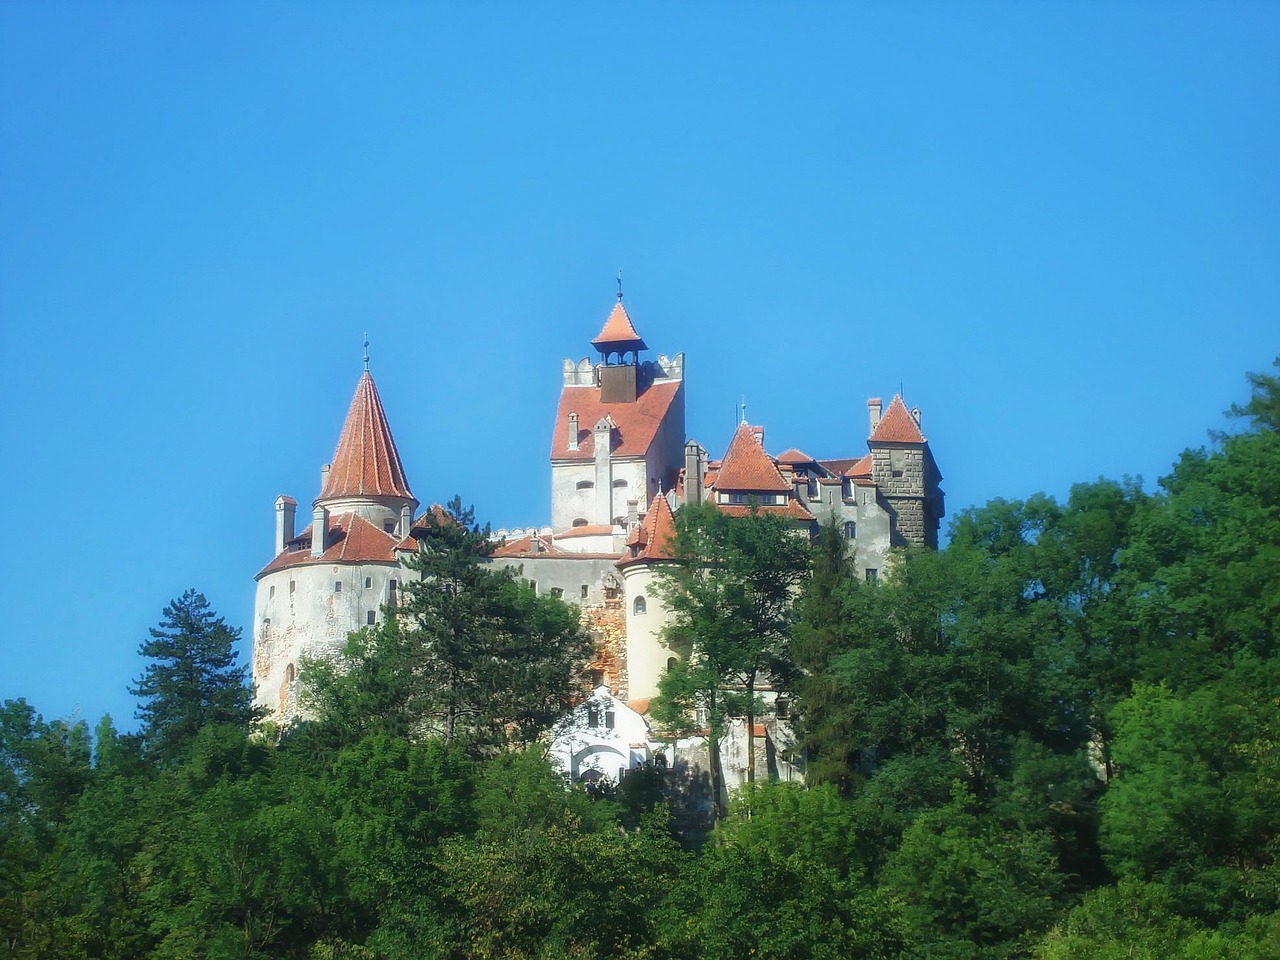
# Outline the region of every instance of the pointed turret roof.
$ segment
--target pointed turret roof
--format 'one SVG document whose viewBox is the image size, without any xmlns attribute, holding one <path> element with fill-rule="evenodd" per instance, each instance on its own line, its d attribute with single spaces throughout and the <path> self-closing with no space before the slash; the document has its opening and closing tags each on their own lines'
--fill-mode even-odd
<svg viewBox="0 0 1280 960">
<path fill-rule="evenodd" d="M 330 468 L 327 481 L 317 500 L 364 497 L 389 497 L 413 499 L 373 378 L 366 369 L 359 381 Z"/>
<path fill-rule="evenodd" d="M 869 439 L 872 442 L 924 443 L 926 441 L 914 416 L 908 411 L 900 395 L 895 395 L 888 409 L 880 420 Z"/>
<path fill-rule="evenodd" d="M 744 422 L 738 426 L 715 480 L 715 488 L 720 491 L 763 492 L 788 492 L 792 487 L 782 476 L 774 462 L 764 450 L 753 429 L 748 423 Z"/>
<path fill-rule="evenodd" d="M 619 566 L 642 561 L 668 561 L 674 559 L 673 543 L 675 538 L 675 526 L 674 515 L 665 494 L 656 494 L 642 522 L 627 539 L 631 554 L 620 562 Z"/>
<path fill-rule="evenodd" d="M 612 309 L 599 335 L 590 342 L 601 351 L 622 351 L 647 350 L 647 346 L 635 329 L 630 318 L 620 299 Z"/>
</svg>

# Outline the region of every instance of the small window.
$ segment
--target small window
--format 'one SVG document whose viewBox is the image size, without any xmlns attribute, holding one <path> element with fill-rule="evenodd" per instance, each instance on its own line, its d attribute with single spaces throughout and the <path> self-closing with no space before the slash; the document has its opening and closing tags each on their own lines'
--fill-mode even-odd
<svg viewBox="0 0 1280 960">
<path fill-rule="evenodd" d="M 396 521 L 388 519 L 384 521 L 384 531 L 389 534 L 394 533 Z"/>
<path fill-rule="evenodd" d="M 576 487 L 579 490 L 593 489 L 595 483 L 591 480 L 582 480 L 577 482 Z"/>
<path fill-rule="evenodd" d="M 584 518 L 577 518 L 573 520 L 572 525 L 574 528 L 586 526 L 589 522 Z"/>
<path fill-rule="evenodd" d="M 612 484 L 613 488 L 624 488 L 628 486 L 627 480 L 623 479 L 615 479 Z"/>
<path fill-rule="evenodd" d="M 677 664 L 677 658 L 673 657 L 667 659 L 666 669 L 668 673 L 675 668 Z"/>
<path fill-rule="evenodd" d="M 593 690 L 604 684 L 604 674 L 603 670 L 597 669 L 586 670 L 588 682 Z"/>
<path fill-rule="evenodd" d="M 600 727 L 601 713 L 599 706 L 595 704 L 590 704 L 587 710 L 587 723 L 589 727 L 596 728 Z"/>
<path fill-rule="evenodd" d="M 633 606 L 633 611 L 636 616 L 647 614 L 647 607 L 646 598 L 643 596 L 637 596 L 634 601 Z"/>
<path fill-rule="evenodd" d="M 536 594 L 538 585 L 536 580 L 529 580 L 528 583 L 530 590 Z"/>
<path fill-rule="evenodd" d="M 809 478 L 807 484 L 807 497 L 811 500 L 816 500 L 819 496 L 819 484 L 816 478 Z"/>
<path fill-rule="evenodd" d="M 295 593 L 296 585 L 296 581 L 291 580 L 289 583 L 289 592 L 291 596 Z"/>
<path fill-rule="evenodd" d="M 606 730 L 613 730 L 615 726 L 615 712 L 611 709 L 607 709 L 604 714 L 604 726 Z"/>
<path fill-rule="evenodd" d="M 285 679 L 286 683 L 293 683 L 296 677 L 296 671 L 294 663 L 289 663 L 286 668 L 285 675 Z"/>
<path fill-rule="evenodd" d="M 372 581 L 370 577 L 366 577 L 364 583 L 365 589 L 370 589 L 372 586 Z"/>
<path fill-rule="evenodd" d="M 589 598 L 589 586 L 586 584 L 582 584 L 580 590 L 580 595 L 581 599 L 585 600 Z"/>
<path fill-rule="evenodd" d="M 784 697 L 778 697 L 775 701 L 774 705 L 776 717 L 780 719 L 787 719 L 789 716 L 789 711 L 790 705 L 788 700 Z"/>
<path fill-rule="evenodd" d="M 844 525 L 844 535 L 849 540 L 854 540 L 856 537 L 856 522 L 852 521 L 846 521 Z"/>
<path fill-rule="evenodd" d="M 269 589 L 269 599 L 273 599 L 275 595 L 275 587 L 273 584 Z"/>
<path fill-rule="evenodd" d="M 865 574 L 865 579 L 868 584 L 876 584 L 878 579 L 878 570 L 875 568 L 867 568 Z"/>
<path fill-rule="evenodd" d="M 333 591 L 336 594 L 341 593 L 343 584 L 341 580 L 334 582 Z"/>
<path fill-rule="evenodd" d="M 369 626 L 375 624 L 376 615 L 375 611 L 371 610 L 367 611 L 366 618 L 366 622 Z"/>
<path fill-rule="evenodd" d="M 551 597 L 559 599 L 563 597 L 563 589 L 558 587 L 552 587 L 549 592 Z"/>
<path fill-rule="evenodd" d="M 605 590 L 605 596 L 606 600 L 616 600 L 618 597 L 618 589 L 616 585 L 606 585 Z"/>
<path fill-rule="evenodd" d="M 391 579 L 388 585 L 388 598 L 387 602 L 389 607 L 394 608 L 398 606 L 398 587 L 396 579 Z"/>
</svg>

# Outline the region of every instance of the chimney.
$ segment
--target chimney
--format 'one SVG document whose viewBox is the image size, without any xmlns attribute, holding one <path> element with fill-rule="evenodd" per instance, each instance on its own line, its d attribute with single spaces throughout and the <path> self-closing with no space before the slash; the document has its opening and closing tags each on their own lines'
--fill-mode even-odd
<svg viewBox="0 0 1280 960">
<path fill-rule="evenodd" d="M 275 500 L 276 522 L 275 545 L 275 554 L 278 555 L 284 551 L 288 543 L 295 537 L 296 501 L 289 497 L 282 495 Z"/>
<path fill-rule="evenodd" d="M 706 452 L 696 441 L 690 440 L 685 444 L 684 493 L 684 503 L 688 505 L 699 505 L 702 501 L 706 461 Z"/>
<path fill-rule="evenodd" d="M 764 445 L 764 426 L 752 426 L 750 429 L 757 442 L 763 447 Z"/>
<path fill-rule="evenodd" d="M 323 555 L 327 546 L 327 534 L 329 513 L 326 507 L 316 505 L 313 512 L 312 541 L 311 556 L 317 558 Z"/>
<path fill-rule="evenodd" d="M 595 424 L 593 438 L 595 471 L 594 478 L 595 508 L 593 524 L 607 526 L 613 524 L 612 503 L 612 492 L 611 447 L 613 423 L 609 417 L 603 417 Z"/>
<path fill-rule="evenodd" d="M 881 419 L 882 401 L 880 398 L 870 398 L 867 402 L 870 424 L 870 434 L 874 433 Z"/>
<path fill-rule="evenodd" d="M 412 504 L 404 504 L 401 509 L 399 524 L 396 535 L 402 538 L 409 536 L 412 526 Z"/>
<path fill-rule="evenodd" d="M 916 423 L 918 427 L 921 426 L 921 412 L 919 407 L 912 407 L 911 414 Z"/>
<path fill-rule="evenodd" d="M 579 434 L 579 421 L 577 412 L 571 412 L 568 416 L 568 430 L 569 434 L 568 441 L 568 450 L 573 451 L 578 450 L 579 444 L 578 440 Z"/>
<path fill-rule="evenodd" d="M 326 464 L 321 467 L 320 488 L 320 496 L 323 496 L 328 484 L 330 474 L 331 466 L 330 464 Z"/>
</svg>

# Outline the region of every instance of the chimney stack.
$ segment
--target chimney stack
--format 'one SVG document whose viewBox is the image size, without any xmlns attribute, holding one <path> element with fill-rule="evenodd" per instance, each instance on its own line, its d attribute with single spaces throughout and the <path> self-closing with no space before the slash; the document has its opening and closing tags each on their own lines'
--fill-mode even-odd
<svg viewBox="0 0 1280 960">
<path fill-rule="evenodd" d="M 275 554 L 278 555 L 284 551 L 287 545 L 295 536 L 296 501 L 289 497 L 282 495 L 275 500 L 276 520 L 275 547 Z"/>
<path fill-rule="evenodd" d="M 331 469 L 331 464 L 326 464 L 321 467 L 320 488 L 320 496 L 323 496 L 324 492 L 327 487 Z"/>
<path fill-rule="evenodd" d="M 577 412 L 571 412 L 568 416 L 568 430 L 569 434 L 568 441 L 568 450 L 573 451 L 578 450 L 579 444 L 579 421 Z"/>
<path fill-rule="evenodd" d="M 867 403 L 870 425 L 870 434 L 874 433 L 881 419 L 882 401 L 880 398 L 869 398 Z"/>
<path fill-rule="evenodd" d="M 409 536 L 412 528 L 412 504 L 404 504 L 401 509 L 399 524 L 396 535 L 402 538 Z"/>
<path fill-rule="evenodd" d="M 327 546 L 327 535 L 329 512 L 327 508 L 317 505 L 313 511 L 312 539 L 311 556 L 317 558 L 323 555 Z M 327 475 L 327 466 L 325 470 Z"/>
<path fill-rule="evenodd" d="M 702 501 L 706 462 L 706 452 L 695 440 L 689 440 L 685 445 L 684 491 L 683 491 L 684 503 L 688 505 L 699 505 Z"/>
</svg>

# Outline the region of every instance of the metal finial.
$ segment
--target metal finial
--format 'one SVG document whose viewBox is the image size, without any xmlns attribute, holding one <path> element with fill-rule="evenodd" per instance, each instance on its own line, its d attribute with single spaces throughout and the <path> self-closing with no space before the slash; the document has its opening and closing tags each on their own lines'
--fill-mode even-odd
<svg viewBox="0 0 1280 960">
<path fill-rule="evenodd" d="M 617 276 L 617 286 L 618 284 L 617 297 L 618 301 L 621 302 L 623 298 L 623 289 L 622 285 L 623 281 L 622 270 L 620 267 Z"/>
<path fill-rule="evenodd" d="M 747 404 L 745 399 L 745 395 L 743 395 L 740 406 L 741 414 L 741 423 L 747 423 Z"/>
<path fill-rule="evenodd" d="M 369 369 L 369 341 L 367 331 L 364 335 L 364 352 L 363 359 L 364 369 L 367 373 Z"/>
</svg>

